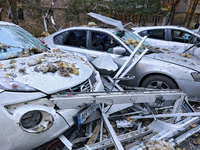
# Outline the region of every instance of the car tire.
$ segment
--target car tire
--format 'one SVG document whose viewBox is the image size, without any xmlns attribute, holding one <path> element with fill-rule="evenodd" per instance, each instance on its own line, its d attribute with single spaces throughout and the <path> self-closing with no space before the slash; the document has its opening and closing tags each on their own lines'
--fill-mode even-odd
<svg viewBox="0 0 200 150">
<path fill-rule="evenodd" d="M 178 88 L 176 84 L 173 80 L 166 76 L 162 75 L 150 75 L 152 76 L 148 76 L 142 83 L 141 86 L 143 87 L 157 89 L 176 89 Z"/>
</svg>

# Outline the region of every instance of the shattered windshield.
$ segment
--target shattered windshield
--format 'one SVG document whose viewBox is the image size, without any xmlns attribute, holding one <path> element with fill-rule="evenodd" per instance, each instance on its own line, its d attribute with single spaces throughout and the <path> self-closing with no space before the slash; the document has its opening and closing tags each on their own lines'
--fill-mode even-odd
<svg viewBox="0 0 200 150">
<path fill-rule="evenodd" d="M 118 36 L 121 40 L 133 50 L 134 50 L 139 43 L 142 39 L 138 36 L 131 32 L 127 30 L 126 31 L 118 32 L 113 33 Z M 145 48 L 148 48 L 148 46 L 151 46 L 146 42 L 145 41 L 139 49 L 138 51 L 140 54 L 143 50 L 144 51 Z"/>
<path fill-rule="evenodd" d="M 20 28 L 15 26 L 1 25 L 0 26 L 0 60 L 3 59 L 5 59 L 9 57 L 12 57 L 20 53 L 23 49 L 27 49 L 36 48 L 40 50 L 45 50 L 45 46 L 44 46 L 35 38 L 30 34 L 24 30 Z"/>
</svg>

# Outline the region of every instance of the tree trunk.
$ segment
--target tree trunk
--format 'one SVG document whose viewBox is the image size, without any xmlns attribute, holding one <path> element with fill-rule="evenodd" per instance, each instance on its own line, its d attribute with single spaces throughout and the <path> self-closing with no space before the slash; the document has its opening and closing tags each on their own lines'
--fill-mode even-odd
<svg viewBox="0 0 200 150">
<path fill-rule="evenodd" d="M 158 15 L 156 15 L 155 19 L 154 26 L 157 26 L 158 19 Z"/>
<path fill-rule="evenodd" d="M 146 24 L 145 18 L 144 20 L 143 18 L 142 25 L 143 26 L 147 25 Z"/>
<path fill-rule="evenodd" d="M 142 18 L 142 14 L 141 13 L 139 20 L 139 28 L 141 23 Z"/>
<path fill-rule="evenodd" d="M 170 25 L 172 25 L 174 20 L 175 14 L 175 7 L 176 7 L 175 5 L 173 10 L 172 8 L 172 12 L 170 21 Z"/>
<path fill-rule="evenodd" d="M 188 13 L 187 11 L 183 22 L 181 26 L 185 26 L 186 22 L 187 19 L 189 14 Z"/>
<path fill-rule="evenodd" d="M 167 23 L 168 25 L 168 23 L 172 24 L 174 19 L 175 14 L 175 10 L 177 5 L 180 1 L 181 0 L 175 0 L 175 3 L 174 0 L 172 0 L 172 6 L 169 16 Z"/>
<path fill-rule="evenodd" d="M 191 10 L 188 9 L 185 16 L 182 26 L 186 27 L 186 23 L 187 21 Z M 189 8 L 193 7 L 192 6 L 192 1 L 190 1 Z"/>
<path fill-rule="evenodd" d="M 16 24 L 18 24 L 18 20 L 17 9 L 17 4 L 16 0 L 7 0 L 7 2 L 10 10 L 11 10 L 10 14 L 11 12 L 10 17 L 11 21 Z"/>
<path fill-rule="evenodd" d="M 190 14 L 188 23 L 186 27 L 189 28 L 194 14 L 196 7 L 199 1 L 200 0 L 195 0 L 193 4 L 192 9 Z"/>
</svg>

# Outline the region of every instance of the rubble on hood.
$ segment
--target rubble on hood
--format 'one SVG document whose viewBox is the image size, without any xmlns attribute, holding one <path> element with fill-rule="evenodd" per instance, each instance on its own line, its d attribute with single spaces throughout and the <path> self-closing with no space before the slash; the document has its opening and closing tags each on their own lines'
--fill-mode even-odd
<svg viewBox="0 0 200 150">
<path fill-rule="evenodd" d="M 36 48 L 32 48 L 28 50 L 24 49 L 20 52 L 18 52 L 18 55 L 13 56 L 9 56 L 7 57 L 8 59 L 12 57 L 13 58 L 14 59 L 9 60 L 9 63 L 0 64 L 0 69 L 3 71 L 0 73 L 5 75 L 3 76 L 7 78 L 12 77 L 14 78 L 18 76 L 12 72 L 14 72 L 13 68 L 14 69 L 18 68 L 18 69 L 18 72 L 22 75 L 28 74 L 26 72 L 26 67 L 33 67 L 34 65 L 34 71 L 40 73 L 38 72 L 42 72 L 44 74 L 48 72 L 53 73 L 57 72 L 58 71 L 60 76 L 67 77 L 71 77 L 71 75 L 69 74 L 80 75 L 78 70 L 80 69 L 76 68 L 75 64 L 71 63 L 72 62 L 67 62 L 61 59 L 63 56 L 63 58 L 68 57 L 65 52 L 60 50 L 61 49 L 53 49 L 55 50 L 45 52 Z M 23 57 L 28 57 L 30 56 L 34 56 L 27 61 L 28 60 L 24 61 L 22 59 Z M 20 57 L 21 59 L 21 60 L 15 59 L 13 57 Z M 40 54 L 38 55 L 32 55 L 34 54 Z M 18 66 L 20 65 L 21 66 L 19 69 Z M 85 61 L 83 58 L 82 61 Z M 3 45 L 4 47 L 6 46 L 4 45 Z"/>
<path fill-rule="evenodd" d="M 191 58 L 191 55 L 187 53 L 183 53 L 185 54 L 179 54 L 183 57 Z"/>
</svg>

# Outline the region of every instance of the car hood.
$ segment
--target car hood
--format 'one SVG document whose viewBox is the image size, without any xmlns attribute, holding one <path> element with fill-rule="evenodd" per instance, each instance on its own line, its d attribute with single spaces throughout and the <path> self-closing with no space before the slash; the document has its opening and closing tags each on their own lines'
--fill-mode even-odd
<svg viewBox="0 0 200 150">
<path fill-rule="evenodd" d="M 164 52 L 162 53 L 155 53 L 147 55 L 147 57 L 149 57 L 157 60 L 164 61 L 166 62 L 175 64 L 181 66 L 189 68 L 194 70 L 200 72 L 200 60 L 194 56 L 183 54 L 184 53 L 180 54 L 171 52 Z M 187 56 L 184 56 L 185 55 Z"/>
<path fill-rule="evenodd" d="M 75 54 L 70 52 L 63 52 L 58 49 L 56 50 L 38 54 L 27 57 L 22 57 L 13 59 L 3 60 L 0 61 L 0 75 L 7 78 L 12 78 L 16 81 L 23 83 L 41 91 L 47 94 L 50 94 L 71 88 L 83 82 L 89 78 L 93 74 L 93 69 L 85 57 L 79 54 Z M 66 64 L 67 64 L 73 67 L 67 69 L 69 74 L 61 71 L 65 69 Z"/>
<path fill-rule="evenodd" d="M 120 30 L 122 31 L 125 30 L 123 25 L 121 21 L 113 19 L 109 17 L 103 16 L 102 15 L 91 12 L 86 14 L 88 14 L 88 15 L 98 20 L 103 22 L 103 23 L 111 25 L 116 27 Z"/>
</svg>

